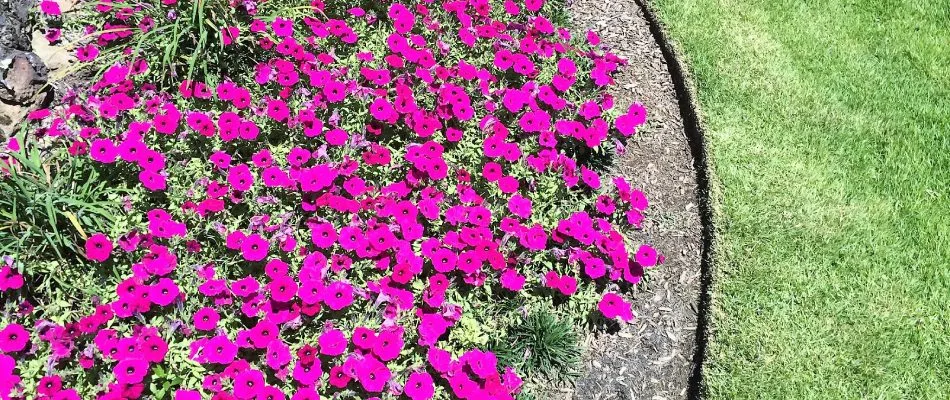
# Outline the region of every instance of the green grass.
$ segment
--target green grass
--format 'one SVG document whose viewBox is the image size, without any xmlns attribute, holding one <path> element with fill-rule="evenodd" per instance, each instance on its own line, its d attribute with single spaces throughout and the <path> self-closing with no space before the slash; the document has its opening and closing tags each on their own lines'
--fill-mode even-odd
<svg viewBox="0 0 950 400">
<path fill-rule="evenodd" d="M 673 39 L 684 54 L 694 79 L 709 143 L 714 184 L 713 197 L 719 230 L 713 301 L 713 330 L 705 373 L 711 399 L 860 398 L 945 398 L 950 392 L 950 9 L 945 1 L 765 0 L 652 0 Z"/>
</svg>

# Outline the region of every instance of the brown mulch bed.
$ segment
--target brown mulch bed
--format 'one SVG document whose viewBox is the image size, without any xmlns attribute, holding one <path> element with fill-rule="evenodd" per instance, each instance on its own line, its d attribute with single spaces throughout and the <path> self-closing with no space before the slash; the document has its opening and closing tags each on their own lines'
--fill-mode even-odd
<svg viewBox="0 0 950 400">
<path fill-rule="evenodd" d="M 622 69 L 613 92 L 618 106 L 624 109 L 632 102 L 644 104 L 648 111 L 648 125 L 627 143 L 626 152 L 616 163 L 614 170 L 646 193 L 652 203 L 642 230 L 631 235 L 631 240 L 652 243 L 666 258 L 666 263 L 649 271 L 648 278 L 632 292 L 637 320 L 613 333 L 589 334 L 584 339 L 585 354 L 581 374 L 573 388 L 552 390 L 549 397 L 599 400 L 614 399 L 677 399 L 686 398 L 695 348 L 701 283 L 702 231 L 699 207 L 697 174 L 670 74 L 660 48 L 651 33 L 647 22 L 635 0 L 573 0 L 569 10 L 575 33 L 581 34 L 590 28 L 600 34 L 604 45 L 630 62 Z"/>
</svg>

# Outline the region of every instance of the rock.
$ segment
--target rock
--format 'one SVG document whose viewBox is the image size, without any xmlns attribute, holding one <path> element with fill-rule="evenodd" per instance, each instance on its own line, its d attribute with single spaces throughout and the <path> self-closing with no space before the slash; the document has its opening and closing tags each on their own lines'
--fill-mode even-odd
<svg viewBox="0 0 950 400">
<path fill-rule="evenodd" d="M 54 94 L 48 85 L 48 70 L 43 58 L 31 51 L 38 33 L 32 32 L 29 16 L 29 9 L 35 5 L 34 0 L 2 0 L 0 4 L 0 129 L 6 136 L 16 131 L 23 120 L 29 113 L 49 104 Z M 41 49 L 46 59 L 61 67 L 68 64 L 68 55 L 64 50 L 52 48 L 43 39 Z"/>
<path fill-rule="evenodd" d="M 0 48 L 0 129 L 5 135 L 9 135 L 16 131 L 20 123 L 29 113 L 42 107 L 49 103 L 52 98 L 52 92 L 47 85 L 47 70 L 42 60 L 35 53 Z"/>
<path fill-rule="evenodd" d="M 55 0 L 59 5 L 61 12 L 66 13 L 72 10 L 75 6 L 78 0 Z"/>
<path fill-rule="evenodd" d="M 30 8 L 34 3 L 30 0 L 5 0 L 0 2 L 0 48 L 28 51 L 30 50 L 30 31 L 31 27 L 28 13 Z"/>
<path fill-rule="evenodd" d="M 34 31 L 31 43 L 33 51 L 43 62 L 50 71 L 56 71 L 69 66 L 76 61 L 75 56 L 69 52 L 63 47 L 50 45 L 47 39 L 39 32 Z"/>
<path fill-rule="evenodd" d="M 42 60 L 34 53 L 17 50 L 0 50 L 0 99 L 8 103 L 19 104 L 24 104 L 28 102 L 45 87 L 48 79 L 48 71 Z"/>
<path fill-rule="evenodd" d="M 14 134 L 19 128 L 21 123 L 26 117 L 31 112 L 41 108 L 44 104 L 48 102 L 51 97 L 51 91 L 45 91 L 38 94 L 32 99 L 24 104 L 10 104 L 0 100 L 0 131 L 5 137 Z"/>
</svg>

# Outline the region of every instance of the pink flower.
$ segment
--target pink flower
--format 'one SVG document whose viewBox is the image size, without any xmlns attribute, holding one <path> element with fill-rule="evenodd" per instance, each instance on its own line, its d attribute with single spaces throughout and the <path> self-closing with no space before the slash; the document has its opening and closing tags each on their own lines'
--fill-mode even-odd
<svg viewBox="0 0 950 400">
<path fill-rule="evenodd" d="M 329 102 L 333 103 L 337 103 L 343 101 L 347 94 L 346 86 L 344 83 L 334 80 L 330 80 L 323 88 L 323 92 Z"/>
<path fill-rule="evenodd" d="M 233 391 L 236 398 L 242 400 L 247 400 L 255 398 L 263 389 L 265 385 L 263 374 L 259 371 L 254 369 L 249 369 L 237 374 L 234 379 L 234 387 Z"/>
<path fill-rule="evenodd" d="M 94 44 L 91 43 L 84 46 L 81 46 L 76 49 L 76 56 L 78 60 L 82 62 L 86 62 L 94 60 L 99 55 L 99 51 L 98 47 Z"/>
<path fill-rule="evenodd" d="M 90 144 L 90 157 L 96 161 L 109 164 L 114 163 L 118 154 L 118 150 L 113 142 L 108 139 L 97 139 Z"/>
<path fill-rule="evenodd" d="M 306 387 L 302 387 L 297 389 L 296 393 L 291 397 L 291 400 L 320 400 L 320 396 L 317 391 L 311 388 Z"/>
<path fill-rule="evenodd" d="M 40 4 L 40 9 L 44 14 L 57 16 L 62 14 L 59 4 L 56 1 L 48 0 L 43 0 Z"/>
<path fill-rule="evenodd" d="M 266 258 L 269 250 L 269 242 L 257 234 L 253 234 L 245 238 L 241 244 L 241 253 L 245 260 L 250 261 L 260 261 Z"/>
<path fill-rule="evenodd" d="M 290 302 L 296 295 L 298 290 L 298 286 L 295 280 L 288 276 L 285 275 L 274 278 L 267 286 L 273 300 L 280 302 Z"/>
<path fill-rule="evenodd" d="M 635 133 L 637 127 L 643 124 L 646 120 L 646 109 L 641 104 L 635 103 L 628 108 L 628 112 L 616 119 L 615 124 L 618 131 L 625 136 L 629 136 Z"/>
<path fill-rule="evenodd" d="M 113 370 L 117 382 L 121 384 L 136 384 L 141 382 L 148 373 L 149 369 L 149 364 L 145 360 L 132 358 L 134 359 L 126 359 L 118 362 Z"/>
<path fill-rule="evenodd" d="M 380 97 L 373 101 L 373 102 L 370 106 L 370 114 L 375 118 L 382 121 L 390 121 L 395 114 L 395 110 L 390 102 L 384 98 Z"/>
<path fill-rule="evenodd" d="M 632 320 L 633 316 L 630 304 L 625 301 L 618 295 L 614 293 L 605 293 L 598 305 L 598 308 L 605 317 L 609 319 L 613 319 L 618 317 L 623 321 L 628 322 Z"/>
<path fill-rule="evenodd" d="M 325 137 L 328 144 L 335 146 L 341 146 L 345 145 L 347 141 L 349 136 L 345 130 L 339 129 L 333 129 L 325 132 Z"/>
<path fill-rule="evenodd" d="M 105 262 L 110 256 L 113 249 L 113 243 L 108 237 L 100 233 L 96 233 L 86 239 L 85 246 L 86 257 L 91 260 L 99 262 Z"/>
<path fill-rule="evenodd" d="M 490 352 L 485 352 L 478 350 L 468 350 L 459 360 L 466 363 L 479 378 L 484 379 L 497 374 L 497 359 L 494 353 Z"/>
<path fill-rule="evenodd" d="M 240 33 L 240 29 L 235 26 L 225 27 L 221 28 L 221 35 L 222 43 L 226 46 L 231 45 L 238 37 Z"/>
<path fill-rule="evenodd" d="M 335 281 L 327 286 L 324 292 L 323 302 L 331 309 L 337 311 L 347 307 L 348 306 L 353 303 L 353 289 L 351 285 L 347 283 L 339 281 Z"/>
<path fill-rule="evenodd" d="M 344 388 L 350 383 L 351 378 L 346 372 L 342 366 L 335 366 L 330 369 L 328 383 L 332 386 L 338 388 Z"/>
<path fill-rule="evenodd" d="M 427 372 L 413 372 L 406 381 L 404 389 L 404 393 L 412 400 L 428 400 L 432 398 L 434 394 L 433 379 Z"/>
<path fill-rule="evenodd" d="M 7 353 L 17 352 L 25 349 L 30 340 L 30 335 L 22 325 L 16 323 L 7 325 L 4 329 L 0 330 L 0 351 Z"/>
<path fill-rule="evenodd" d="M 388 329 L 381 331 L 376 339 L 372 351 L 382 361 L 391 361 L 398 357 L 402 350 L 404 345 L 404 342 L 402 336 L 403 332 L 401 328 L 395 329 Z"/>
<path fill-rule="evenodd" d="M 151 302 L 160 306 L 169 306 L 179 296 L 180 291 L 175 282 L 167 278 L 161 278 L 156 284 L 150 287 L 148 297 Z"/>
<path fill-rule="evenodd" d="M 513 291 L 519 291 L 523 288 L 526 278 L 513 269 L 506 269 L 504 273 L 501 274 L 500 281 L 501 285 L 506 289 Z"/>
<path fill-rule="evenodd" d="M 278 370 L 289 363 L 292 359 L 289 347 L 280 340 L 274 340 L 268 346 L 267 351 L 266 362 L 269 367 L 274 370 Z"/>
<path fill-rule="evenodd" d="M 37 387 L 37 391 L 41 394 L 48 396 L 52 396 L 54 394 L 58 392 L 62 389 L 62 378 L 57 375 L 52 375 L 41 378 Z"/>
<path fill-rule="evenodd" d="M 254 178 L 250 171 L 249 167 L 245 164 L 240 164 L 235 166 L 234 166 L 229 169 L 227 178 L 228 182 L 235 190 L 246 191 L 250 189 L 254 182 Z"/>
<path fill-rule="evenodd" d="M 559 278 L 556 289 L 566 296 L 570 296 L 576 293 L 577 287 L 577 280 L 570 276 L 565 275 Z"/>
<path fill-rule="evenodd" d="M 287 37 L 293 35 L 293 20 L 281 17 L 277 17 L 272 23 L 271 25 L 275 35 L 279 37 Z"/>
<path fill-rule="evenodd" d="M 182 390 L 180 389 L 175 391 L 174 400 L 201 400 L 201 392 L 194 390 Z"/>
<path fill-rule="evenodd" d="M 584 266 L 584 271 L 587 276 L 592 279 L 598 279 L 602 277 L 606 274 L 606 265 L 602 259 L 593 257 L 588 258 L 583 260 Z"/>
<path fill-rule="evenodd" d="M 381 392 L 391 376 L 391 372 L 382 362 L 371 356 L 367 356 L 362 361 L 357 364 L 357 379 L 365 390 L 369 392 L 376 393 Z"/>
<path fill-rule="evenodd" d="M 208 362 L 223 365 L 230 364 L 236 357 L 238 350 L 237 346 L 226 336 L 222 335 L 218 335 L 208 340 L 205 344 L 204 354 L 206 355 Z"/>
<path fill-rule="evenodd" d="M 522 218 L 527 219 L 531 216 L 532 208 L 532 202 L 528 199 L 516 194 L 509 199 L 508 206 L 509 211 L 518 216 Z"/>
<path fill-rule="evenodd" d="M 657 265 L 658 255 L 655 249 L 648 245 L 641 245 L 637 251 L 635 257 L 637 263 L 644 267 L 651 267 Z"/>
<path fill-rule="evenodd" d="M 203 307 L 194 314 L 193 321 L 195 329 L 202 331 L 211 331 L 215 329 L 220 318 L 219 314 L 211 307 Z"/>
<path fill-rule="evenodd" d="M 320 336 L 318 340 L 321 354 L 332 356 L 337 356 L 341 355 L 345 352 L 347 345 L 347 340 L 343 332 L 337 329 L 331 328 L 324 331 Z"/>
<path fill-rule="evenodd" d="M 292 373 L 293 379 L 304 385 L 312 385 L 319 380 L 322 375 L 322 365 L 320 359 L 314 358 L 309 363 L 305 363 L 302 359 L 296 363 Z"/>
</svg>

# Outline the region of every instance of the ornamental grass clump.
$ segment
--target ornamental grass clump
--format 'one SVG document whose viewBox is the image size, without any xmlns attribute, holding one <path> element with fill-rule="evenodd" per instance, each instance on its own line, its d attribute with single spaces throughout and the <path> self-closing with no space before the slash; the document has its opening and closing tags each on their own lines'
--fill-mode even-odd
<svg viewBox="0 0 950 400">
<path fill-rule="evenodd" d="M 115 224 L 89 231 L 76 262 L 64 263 L 36 253 L 6 259 L 0 283 L 7 312 L 0 318 L 0 392 L 13 397 L 229 399 L 410 398 L 510 399 L 529 389 L 519 368 L 571 365 L 576 356 L 569 324 L 604 323 L 629 322 L 635 317 L 623 293 L 662 259 L 650 245 L 630 242 L 622 232 L 640 227 L 648 203 L 643 193 L 594 163 L 592 153 L 612 156 L 645 121 L 645 110 L 638 104 L 620 108 L 606 91 L 624 60 L 598 46 L 596 33 L 579 40 L 548 18 L 560 5 L 541 1 L 349 2 L 327 1 L 283 5 L 285 13 L 265 14 L 246 3 L 228 4 L 228 14 L 246 23 L 208 46 L 226 46 L 237 37 L 254 57 L 238 56 L 191 78 L 156 68 L 154 47 L 141 46 L 145 18 L 153 28 L 180 22 L 180 10 L 203 5 L 180 0 L 142 3 L 96 2 L 98 22 L 82 28 L 95 39 L 76 47 L 81 60 L 103 73 L 87 87 L 69 94 L 56 107 L 31 113 L 27 135 L 10 141 L 6 155 L 43 137 L 50 157 L 83 160 L 121 194 Z M 493 332 L 531 332 L 555 324 L 562 334 L 526 344 L 536 355 L 506 354 L 502 359 L 491 350 Z M 522 314 L 551 304 L 568 317 L 555 321 Z M 103 40 L 117 18 L 128 28 L 125 40 Z M 55 268 L 71 280 L 46 280 L 41 272 Z M 112 52 L 120 58 L 87 57 Z"/>
</svg>

